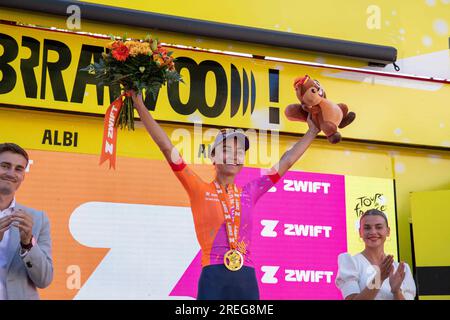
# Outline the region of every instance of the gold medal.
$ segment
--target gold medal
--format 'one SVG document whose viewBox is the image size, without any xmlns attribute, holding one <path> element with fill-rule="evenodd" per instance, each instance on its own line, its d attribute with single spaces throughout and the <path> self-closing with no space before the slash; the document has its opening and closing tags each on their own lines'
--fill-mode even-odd
<svg viewBox="0 0 450 320">
<path fill-rule="evenodd" d="M 231 271 L 237 271 L 241 269 L 243 265 L 244 261 L 244 259 L 241 253 L 237 250 L 236 250 L 230 249 L 232 250 L 227 251 L 224 256 L 224 263 L 227 268 Z"/>
<path fill-rule="evenodd" d="M 244 263 L 244 258 L 242 254 L 238 249 L 238 238 L 240 223 L 241 208 L 240 205 L 240 196 L 239 191 L 235 185 L 230 195 L 230 203 L 235 205 L 233 207 L 229 204 L 225 196 L 225 192 L 217 181 L 213 181 L 216 187 L 217 193 L 224 215 L 225 225 L 228 241 L 231 249 L 224 254 L 224 266 L 231 271 L 237 271 L 241 269 Z M 231 216 L 233 212 L 235 216 Z"/>
</svg>

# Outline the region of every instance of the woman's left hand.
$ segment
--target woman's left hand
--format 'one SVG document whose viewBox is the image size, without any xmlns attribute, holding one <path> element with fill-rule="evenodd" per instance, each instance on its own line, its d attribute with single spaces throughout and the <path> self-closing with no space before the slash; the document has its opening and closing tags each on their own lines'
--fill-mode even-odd
<svg viewBox="0 0 450 320">
<path fill-rule="evenodd" d="M 400 291 L 400 288 L 403 281 L 405 277 L 405 263 L 401 262 L 398 267 L 396 271 L 396 272 L 391 271 L 391 272 L 389 276 L 389 281 L 392 293 L 396 293 Z"/>
<path fill-rule="evenodd" d="M 312 119 L 312 115 L 313 114 L 309 113 L 307 118 L 307 122 L 309 129 L 309 131 L 315 134 L 316 136 L 320 131 L 320 130 L 316 125 Z"/>
</svg>

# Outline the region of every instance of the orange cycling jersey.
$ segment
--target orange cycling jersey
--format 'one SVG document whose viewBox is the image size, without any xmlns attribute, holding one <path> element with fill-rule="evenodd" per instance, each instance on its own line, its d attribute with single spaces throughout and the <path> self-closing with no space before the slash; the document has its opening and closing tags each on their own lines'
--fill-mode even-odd
<svg viewBox="0 0 450 320">
<path fill-rule="evenodd" d="M 202 266 L 222 264 L 224 255 L 230 248 L 226 232 L 225 221 L 223 211 L 213 182 L 208 183 L 204 181 L 183 162 L 180 164 L 169 163 L 173 171 L 184 187 L 189 196 L 197 238 L 201 248 L 202 254 Z M 241 188 L 237 187 L 240 193 L 241 205 L 241 221 L 239 230 L 238 247 L 239 251 L 244 255 L 244 265 L 251 267 L 255 266 L 251 257 L 251 241 L 253 213 L 253 209 L 258 199 L 274 185 L 279 180 L 280 176 L 276 173 L 269 175 L 263 175 L 251 181 Z M 233 187 L 229 185 L 226 191 L 230 194 Z"/>
</svg>

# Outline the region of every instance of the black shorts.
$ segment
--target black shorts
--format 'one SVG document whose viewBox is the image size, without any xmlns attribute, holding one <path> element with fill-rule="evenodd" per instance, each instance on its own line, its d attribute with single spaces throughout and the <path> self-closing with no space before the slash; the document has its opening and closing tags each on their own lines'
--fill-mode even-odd
<svg viewBox="0 0 450 320">
<path fill-rule="evenodd" d="M 250 267 L 244 266 L 238 271 L 230 271 L 222 264 L 203 267 L 200 277 L 198 287 L 198 293 L 197 300 L 259 300 L 259 292 L 258 285 L 254 268 Z"/>
</svg>

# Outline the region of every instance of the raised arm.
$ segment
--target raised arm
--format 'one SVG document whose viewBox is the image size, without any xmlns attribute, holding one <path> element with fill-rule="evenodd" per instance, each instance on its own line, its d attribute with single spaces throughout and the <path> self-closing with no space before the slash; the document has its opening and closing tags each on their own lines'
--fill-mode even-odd
<svg viewBox="0 0 450 320">
<path fill-rule="evenodd" d="M 133 93 L 132 97 L 134 104 L 134 106 L 138 112 L 139 116 L 145 127 L 147 131 L 158 146 L 166 158 L 169 162 L 177 164 L 181 162 L 182 160 L 177 149 L 173 145 L 168 136 L 147 110 L 142 99 L 142 95 Z"/>
<path fill-rule="evenodd" d="M 285 152 L 282 156 L 279 162 L 272 168 L 272 172 L 277 172 L 280 177 L 284 175 L 294 164 L 295 162 L 299 160 L 304 153 L 311 144 L 314 139 L 320 131 L 315 125 L 312 120 L 309 114 L 307 121 L 309 128 L 305 135 L 290 149 Z"/>
</svg>

